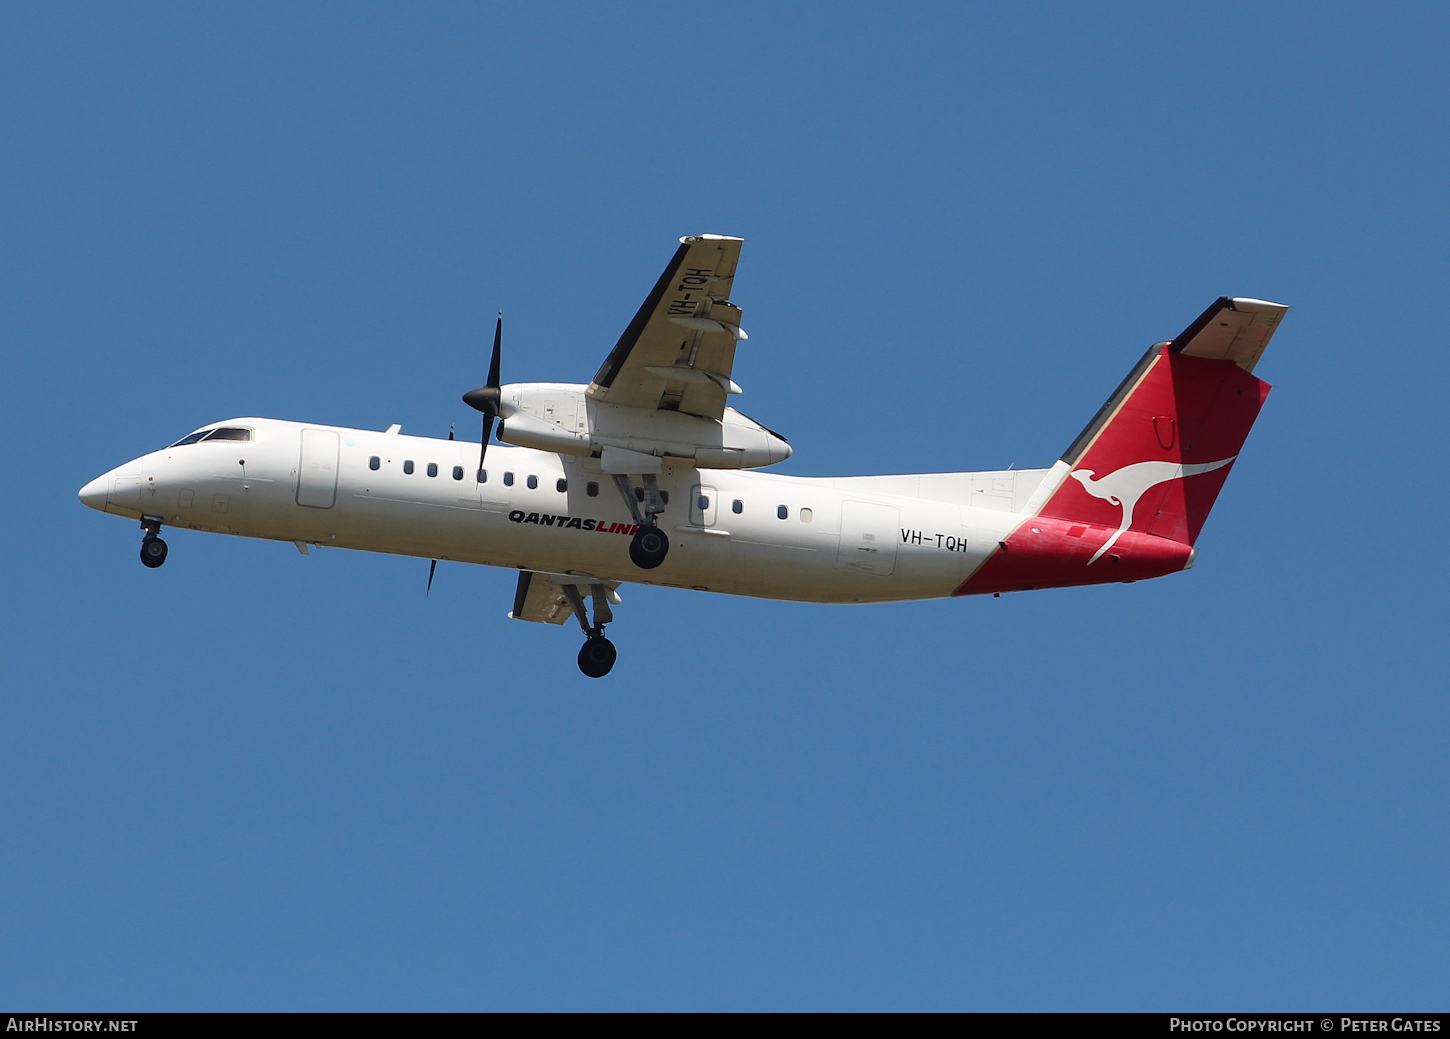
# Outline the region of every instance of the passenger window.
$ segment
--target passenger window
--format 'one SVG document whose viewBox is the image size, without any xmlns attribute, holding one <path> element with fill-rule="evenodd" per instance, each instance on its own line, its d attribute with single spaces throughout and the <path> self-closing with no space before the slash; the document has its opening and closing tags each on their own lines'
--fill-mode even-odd
<svg viewBox="0 0 1450 1039">
<path fill-rule="evenodd" d="M 801 508 L 798 513 L 800 521 L 808 523 L 813 520 L 813 510 L 810 508 Z"/>
<path fill-rule="evenodd" d="M 213 430 L 207 429 L 191 434 L 170 446 L 175 447 L 191 445 L 196 443 L 208 435 Z"/>
<path fill-rule="evenodd" d="M 218 440 L 245 442 L 250 442 L 252 438 L 252 433 L 250 429 L 235 427 L 221 427 L 205 437 L 207 441 Z"/>
<path fill-rule="evenodd" d="M 381 462 L 379 456 L 371 456 L 369 460 L 369 468 L 374 471 L 379 470 Z"/>
<path fill-rule="evenodd" d="M 527 477 L 527 485 L 529 489 L 536 489 L 538 485 L 538 481 L 537 476 L 532 474 Z"/>
<path fill-rule="evenodd" d="M 567 493 L 567 480 L 562 478 L 561 478 L 556 481 L 556 490 L 560 493 Z"/>
<path fill-rule="evenodd" d="M 698 497 L 698 509 L 702 512 L 704 512 L 710 508 L 710 500 L 708 496 L 703 494 Z"/>
<path fill-rule="evenodd" d="M 462 466 L 455 466 L 452 471 L 453 479 L 456 481 L 461 481 L 464 477 L 464 470 Z"/>
<path fill-rule="evenodd" d="M 599 483 L 591 481 L 586 484 L 586 494 L 591 497 L 597 497 L 599 493 Z"/>
<path fill-rule="evenodd" d="M 411 460 L 406 460 L 403 464 L 403 471 L 407 474 L 411 475 L 414 471 L 414 462 Z"/>
<path fill-rule="evenodd" d="M 779 505 L 777 511 L 777 515 L 779 519 L 784 520 L 788 518 L 788 508 L 784 505 Z"/>
<path fill-rule="evenodd" d="M 488 476 L 486 469 L 478 469 L 476 475 L 476 482 L 481 484 L 487 482 Z"/>
<path fill-rule="evenodd" d="M 438 474 L 438 465 L 435 463 L 428 463 L 427 468 L 427 475 L 430 477 L 436 477 Z"/>
<path fill-rule="evenodd" d="M 645 499 L 645 493 L 643 487 L 634 487 L 634 494 L 637 502 L 643 503 Z"/>
<path fill-rule="evenodd" d="M 668 505 L 669 503 L 669 492 L 662 490 L 659 493 L 663 504 Z"/>
<path fill-rule="evenodd" d="M 743 511 L 743 502 L 739 499 L 735 499 L 732 503 L 732 512 L 736 514 L 741 514 Z"/>
<path fill-rule="evenodd" d="M 506 471 L 503 478 L 503 481 L 506 486 L 512 486 L 514 482 L 514 473 Z"/>
</svg>

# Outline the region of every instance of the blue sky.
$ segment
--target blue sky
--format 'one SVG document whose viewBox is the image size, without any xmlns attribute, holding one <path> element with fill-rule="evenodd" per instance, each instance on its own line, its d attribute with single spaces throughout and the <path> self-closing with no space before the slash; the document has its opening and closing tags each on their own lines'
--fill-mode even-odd
<svg viewBox="0 0 1450 1039">
<path fill-rule="evenodd" d="M 689 9 L 641 5 L 12 5 L 0 13 L 0 319 L 9 376 L 0 385 L 11 476 L 0 718 L 0 1004 L 51 1009 L 1443 1009 L 1450 941 L 1445 612 L 1446 9 L 1438 5 L 744 5 Z M 1257 372 L 1276 387 L 1201 539 L 1194 571 L 1146 584 L 859 608 L 804 606 L 627 586 L 611 631 L 622 660 L 606 682 L 578 676 L 576 631 L 508 622 L 513 574 L 444 563 L 428 599 L 425 562 L 175 532 L 164 569 L 141 568 L 132 524 L 84 509 L 74 494 L 91 477 L 214 419 L 245 414 L 476 437 L 460 393 L 481 382 L 494 310 L 506 310 L 504 380 L 588 380 L 683 235 L 703 231 L 746 238 L 735 294 L 751 336 L 736 360 L 741 409 L 792 440 L 785 472 L 818 475 L 1049 465 L 1150 342 L 1172 337 L 1220 294 L 1261 296 L 1293 307 Z"/>
</svg>

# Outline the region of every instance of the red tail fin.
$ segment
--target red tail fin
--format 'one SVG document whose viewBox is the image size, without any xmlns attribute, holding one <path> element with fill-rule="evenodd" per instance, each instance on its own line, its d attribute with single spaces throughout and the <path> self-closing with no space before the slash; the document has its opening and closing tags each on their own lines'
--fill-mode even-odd
<svg viewBox="0 0 1450 1039">
<path fill-rule="evenodd" d="M 1271 387 L 1232 361 L 1190 356 L 1165 343 L 1155 347 L 1063 457 L 1070 472 L 1040 510 L 1042 517 L 1069 519 L 1115 529 L 1140 531 L 1191 545 L 1195 541 Z"/>
<path fill-rule="evenodd" d="M 1271 387 L 1250 373 L 1287 307 L 1256 300 L 1221 298 L 1175 341 L 1152 346 L 1045 479 L 1033 520 L 1016 529 L 960 588 L 957 594 L 1144 579 L 1184 568 L 1191 559 L 1191 550 Z"/>
</svg>

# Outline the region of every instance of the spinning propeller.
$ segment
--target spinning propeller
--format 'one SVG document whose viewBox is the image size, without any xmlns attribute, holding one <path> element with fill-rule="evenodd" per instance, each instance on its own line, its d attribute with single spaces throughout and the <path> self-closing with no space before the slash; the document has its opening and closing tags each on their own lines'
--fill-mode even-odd
<svg viewBox="0 0 1450 1039">
<path fill-rule="evenodd" d="M 487 445 L 493 430 L 494 421 L 499 416 L 502 314 L 500 310 L 497 321 L 490 364 L 486 384 L 463 395 L 463 402 L 483 414 L 482 440 L 480 452 L 479 469 L 483 468 Z M 431 562 L 426 595 L 430 592 L 437 563 L 436 559 Z M 450 427 L 449 441 L 454 440 L 454 429 Z"/>
<path fill-rule="evenodd" d="M 431 593 L 431 584 L 433 583 L 434 575 L 436 571 L 437 559 L 430 560 L 430 569 L 425 598 Z M 453 424 L 450 424 L 450 430 L 448 440 L 455 441 L 455 429 Z"/>
</svg>

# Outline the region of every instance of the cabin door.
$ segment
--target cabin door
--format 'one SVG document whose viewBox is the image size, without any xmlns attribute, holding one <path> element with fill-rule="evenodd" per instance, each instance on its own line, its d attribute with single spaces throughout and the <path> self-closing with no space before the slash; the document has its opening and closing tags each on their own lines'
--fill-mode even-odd
<svg viewBox="0 0 1450 1039">
<path fill-rule="evenodd" d="M 310 429 L 303 429 L 302 434 L 302 444 L 296 500 L 299 505 L 317 508 L 330 508 L 335 504 L 339 450 L 339 435 L 334 431 Z"/>
<path fill-rule="evenodd" d="M 716 521 L 717 493 L 715 487 L 697 484 L 692 488 L 691 517 L 691 523 L 696 526 L 705 527 L 713 527 Z"/>
<path fill-rule="evenodd" d="M 899 532 L 898 510 L 892 506 L 851 501 L 842 502 L 841 533 L 838 554 L 838 566 L 844 569 L 883 576 L 894 573 Z"/>
</svg>

